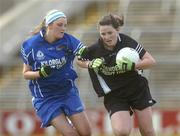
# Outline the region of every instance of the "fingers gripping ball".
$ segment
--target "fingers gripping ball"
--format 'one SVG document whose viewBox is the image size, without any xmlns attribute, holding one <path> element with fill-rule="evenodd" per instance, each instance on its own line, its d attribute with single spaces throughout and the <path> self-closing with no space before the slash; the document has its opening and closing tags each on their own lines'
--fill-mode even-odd
<svg viewBox="0 0 180 136">
<path fill-rule="evenodd" d="M 118 65 L 118 68 L 119 66 L 121 70 L 125 72 L 127 71 L 131 71 L 135 69 L 135 63 L 128 59 L 129 58 L 123 57 L 121 61 L 119 61 L 117 65 Z"/>
<path fill-rule="evenodd" d="M 41 67 L 41 69 L 39 71 L 40 78 L 41 77 L 48 77 L 52 72 L 52 70 L 50 66 L 45 66 Z"/>
<path fill-rule="evenodd" d="M 139 56 L 138 52 L 134 49 L 129 47 L 126 47 L 122 49 L 117 53 L 116 58 L 116 63 L 121 69 L 125 71 L 134 70 L 135 65 L 139 60 L 140 59 Z"/>
<path fill-rule="evenodd" d="M 100 67 L 103 63 L 103 59 L 97 58 L 95 59 L 94 59 L 89 63 L 88 67 L 91 68 L 95 69 Z"/>
</svg>

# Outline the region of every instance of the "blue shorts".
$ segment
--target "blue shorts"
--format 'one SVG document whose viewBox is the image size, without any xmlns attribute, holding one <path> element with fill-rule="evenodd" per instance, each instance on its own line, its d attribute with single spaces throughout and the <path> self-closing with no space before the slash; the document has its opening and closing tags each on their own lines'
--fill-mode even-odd
<svg viewBox="0 0 180 136">
<path fill-rule="evenodd" d="M 42 123 L 41 127 L 47 127 L 51 125 L 52 124 L 50 124 L 53 119 L 63 113 L 67 116 L 71 116 L 72 115 L 83 111 L 84 110 L 84 106 L 80 98 L 79 93 L 77 88 L 73 86 L 70 91 L 69 90 L 66 94 L 58 96 L 57 95 L 53 96 L 54 95 L 44 98 L 33 98 L 32 102 L 37 114 L 40 118 Z"/>
</svg>

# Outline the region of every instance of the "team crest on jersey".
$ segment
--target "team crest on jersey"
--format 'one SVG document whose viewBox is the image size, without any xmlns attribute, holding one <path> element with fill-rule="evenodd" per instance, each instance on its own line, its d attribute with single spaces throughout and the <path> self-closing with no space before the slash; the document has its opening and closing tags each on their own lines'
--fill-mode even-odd
<svg viewBox="0 0 180 136">
<path fill-rule="evenodd" d="M 37 59 L 39 60 L 43 60 L 45 57 L 43 52 L 42 51 L 38 51 L 36 55 Z"/>
<path fill-rule="evenodd" d="M 57 51 L 59 51 L 67 47 L 64 45 L 58 45 L 56 48 Z"/>
</svg>

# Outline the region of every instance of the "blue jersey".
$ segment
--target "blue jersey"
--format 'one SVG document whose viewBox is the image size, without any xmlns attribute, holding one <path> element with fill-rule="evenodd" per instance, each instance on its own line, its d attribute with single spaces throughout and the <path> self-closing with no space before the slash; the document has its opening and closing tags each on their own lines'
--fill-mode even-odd
<svg viewBox="0 0 180 136">
<path fill-rule="evenodd" d="M 54 95 L 62 95 L 72 88 L 73 82 L 77 77 L 77 75 L 73 68 L 73 64 L 72 64 L 76 53 L 77 53 L 78 49 L 82 47 L 83 46 L 81 42 L 70 34 L 65 33 L 62 39 L 50 44 L 44 39 L 42 33 L 40 32 L 40 33 L 35 35 L 28 39 L 22 44 L 21 51 L 21 55 L 24 63 L 30 66 L 32 70 L 32 71 L 36 71 L 40 69 L 42 66 L 47 65 L 51 66 L 52 70 L 53 71 L 51 75 L 46 78 L 39 78 L 35 80 L 30 80 L 29 85 L 30 91 L 31 89 L 32 96 L 36 98 L 40 98 L 49 96 Z"/>
</svg>

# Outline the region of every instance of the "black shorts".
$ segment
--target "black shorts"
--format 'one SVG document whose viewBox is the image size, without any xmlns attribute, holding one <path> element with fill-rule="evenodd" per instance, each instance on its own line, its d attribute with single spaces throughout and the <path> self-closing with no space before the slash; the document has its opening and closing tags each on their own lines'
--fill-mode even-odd
<svg viewBox="0 0 180 136">
<path fill-rule="evenodd" d="M 141 76 L 137 79 L 139 80 L 135 80 L 129 84 L 116 90 L 111 91 L 111 92 L 104 96 L 104 103 L 105 107 L 110 115 L 110 116 L 114 113 L 118 111 L 130 111 L 130 115 L 131 114 L 133 113 L 133 109 L 136 109 L 141 110 L 146 108 L 147 107 L 154 105 L 156 102 L 152 97 L 150 93 L 150 89 L 149 88 L 147 79 Z"/>
</svg>

